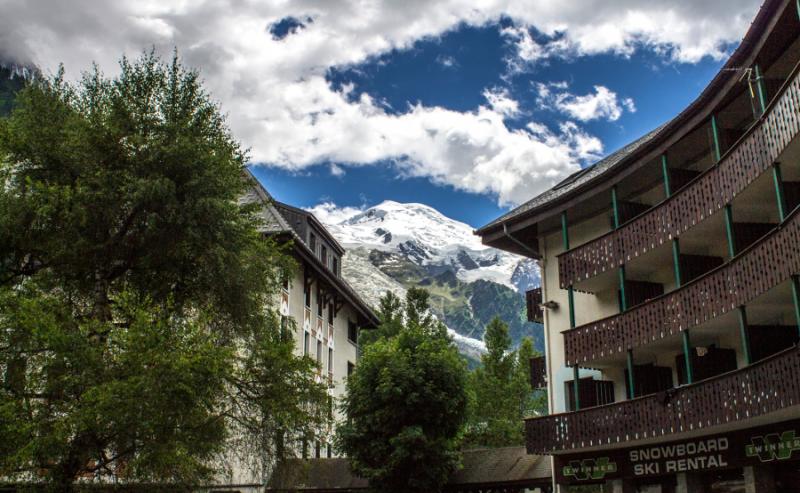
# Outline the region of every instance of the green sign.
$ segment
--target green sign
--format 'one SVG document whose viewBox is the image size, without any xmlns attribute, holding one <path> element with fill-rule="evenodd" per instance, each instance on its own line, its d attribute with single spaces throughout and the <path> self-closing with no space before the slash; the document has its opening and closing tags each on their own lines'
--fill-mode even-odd
<svg viewBox="0 0 800 493">
<path fill-rule="evenodd" d="M 746 457 L 758 457 L 761 462 L 768 462 L 774 460 L 786 460 L 790 458 L 795 450 L 800 450 L 800 438 L 796 437 L 794 429 L 780 433 L 773 433 L 761 436 L 755 436 L 751 438 L 751 444 L 746 445 Z"/>
<path fill-rule="evenodd" d="M 595 459 L 585 459 L 578 461 L 570 461 L 569 464 L 563 467 L 563 476 L 572 477 L 580 481 L 589 480 L 600 480 L 610 473 L 615 473 L 617 470 L 617 465 L 607 457 L 603 457 Z"/>
</svg>

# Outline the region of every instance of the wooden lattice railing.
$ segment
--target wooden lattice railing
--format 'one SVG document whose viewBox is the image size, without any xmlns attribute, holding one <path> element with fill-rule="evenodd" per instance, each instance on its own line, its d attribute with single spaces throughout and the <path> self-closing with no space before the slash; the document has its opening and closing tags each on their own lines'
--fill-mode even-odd
<svg viewBox="0 0 800 493">
<path fill-rule="evenodd" d="M 526 441 L 528 454 L 543 454 L 630 442 L 653 437 L 661 437 L 750 419 L 800 404 L 800 349 L 794 346 L 755 364 L 689 385 L 651 395 L 607 405 L 584 409 L 579 411 L 527 419 L 526 424 Z"/>
</svg>

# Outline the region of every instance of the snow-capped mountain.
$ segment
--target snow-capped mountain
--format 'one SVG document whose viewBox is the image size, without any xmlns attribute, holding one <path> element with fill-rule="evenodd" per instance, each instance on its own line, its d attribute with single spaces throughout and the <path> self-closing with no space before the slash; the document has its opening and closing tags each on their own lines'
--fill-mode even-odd
<svg viewBox="0 0 800 493">
<path fill-rule="evenodd" d="M 543 338 L 540 326 L 525 321 L 523 292 L 540 284 L 538 267 L 533 261 L 483 245 L 470 226 L 447 217 L 431 207 L 422 204 L 385 201 L 370 208 L 339 208 L 332 204 L 321 204 L 310 210 L 347 250 L 342 266 L 344 276 L 369 303 L 375 306 L 382 295 L 389 290 L 402 297 L 409 286 L 422 286 L 430 292 L 432 311 L 447 325 L 462 353 L 476 361 L 485 348 L 482 339 L 486 324 L 495 316 L 499 316 L 509 324 L 512 341 L 519 342 L 522 337 L 532 337 L 537 348 L 542 350 Z"/>
<path fill-rule="evenodd" d="M 469 225 L 449 218 L 427 205 L 415 203 L 400 203 L 388 200 L 363 210 L 355 208 L 337 208 L 331 204 L 321 204 L 311 210 L 346 248 L 359 247 L 402 256 L 433 274 L 452 269 L 459 280 L 468 283 L 478 280 L 485 280 L 505 285 L 522 293 L 539 284 L 538 268 L 533 261 L 483 245 Z"/>
</svg>

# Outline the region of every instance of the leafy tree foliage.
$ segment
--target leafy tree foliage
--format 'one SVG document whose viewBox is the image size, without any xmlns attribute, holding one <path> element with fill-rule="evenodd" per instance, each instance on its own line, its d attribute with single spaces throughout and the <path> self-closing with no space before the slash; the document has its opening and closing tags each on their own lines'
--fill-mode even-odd
<svg viewBox="0 0 800 493">
<path fill-rule="evenodd" d="M 470 446 L 485 446 L 494 447 L 524 444 L 524 418 L 542 410 L 544 399 L 542 395 L 535 394 L 531 387 L 529 368 L 529 361 L 535 354 L 531 338 L 525 338 L 517 351 L 512 351 L 508 326 L 498 318 L 494 318 L 487 326 L 484 338 L 487 351 L 482 357 L 482 365 L 471 372 L 469 381 L 471 397 L 470 416 L 465 439 L 465 443 Z"/>
<path fill-rule="evenodd" d="M 338 446 L 349 456 L 354 472 L 368 479 L 372 488 L 385 492 L 438 492 L 457 465 L 459 458 L 460 435 L 466 416 L 466 369 L 443 325 L 428 313 L 428 292 L 413 288 L 408 291 L 404 312 L 394 296 L 386 295 L 381 304 L 382 324 L 378 331 L 384 331 L 381 337 L 367 345 L 355 371 L 348 380 L 344 408 L 347 418 L 338 430 Z"/>
<path fill-rule="evenodd" d="M 77 477 L 115 475 L 131 481 L 199 482 L 212 476 L 226 440 L 242 440 L 262 457 L 275 453 L 275 444 L 287 429 L 311 434 L 326 396 L 323 387 L 313 384 L 313 362 L 292 356 L 293 338 L 271 307 L 282 276 L 292 269 L 291 259 L 258 233 L 255 210 L 238 202 L 247 185 L 243 179 L 245 154 L 231 136 L 217 106 L 204 93 L 196 73 L 183 68 L 176 57 L 166 64 L 150 53 L 134 61 L 122 59 L 120 76 L 108 79 L 95 68 L 75 86 L 64 81 L 63 72 L 51 79 L 36 79 L 19 93 L 11 117 L 0 120 L 0 401 L 0 476 L 18 479 L 46 479 L 67 491 Z"/>
</svg>

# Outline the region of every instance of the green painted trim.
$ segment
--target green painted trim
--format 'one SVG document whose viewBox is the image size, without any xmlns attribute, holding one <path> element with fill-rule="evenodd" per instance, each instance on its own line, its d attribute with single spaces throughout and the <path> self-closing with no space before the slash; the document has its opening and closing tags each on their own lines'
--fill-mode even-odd
<svg viewBox="0 0 800 493">
<path fill-rule="evenodd" d="M 690 343 L 689 330 L 682 331 L 682 336 L 684 359 L 685 367 L 686 369 L 687 383 L 690 384 L 694 382 L 690 353 L 691 348 Z"/>
<path fill-rule="evenodd" d="M 680 265 L 680 247 L 678 238 L 673 238 L 672 243 L 673 264 L 674 268 L 676 287 L 677 288 L 681 287 L 682 283 L 682 277 Z"/>
<path fill-rule="evenodd" d="M 800 276 L 796 275 L 791 276 L 792 293 L 795 315 L 799 333 L 800 331 Z"/>
<path fill-rule="evenodd" d="M 746 365 L 750 365 L 752 363 L 751 354 L 751 350 L 749 336 L 746 308 L 743 305 L 738 308 L 738 313 L 740 336 L 742 345 L 742 349 Z"/>
<path fill-rule="evenodd" d="M 635 398 L 635 382 L 634 371 L 633 356 L 633 352 L 630 348 L 627 352 L 627 365 L 628 373 L 629 395 L 629 399 Z"/>
<path fill-rule="evenodd" d="M 623 265 L 619 267 L 619 282 L 620 304 L 620 308 L 621 312 L 627 311 L 627 304 L 625 283 L 626 279 L 626 275 L 625 266 Z"/>
<path fill-rule="evenodd" d="M 798 18 L 800 18 L 800 0 L 797 0 L 796 3 L 796 7 L 798 14 Z"/>
<path fill-rule="evenodd" d="M 780 163 L 775 162 L 772 167 L 773 173 L 773 181 L 775 189 L 776 199 L 778 208 L 779 218 L 780 222 L 784 220 L 786 216 L 786 210 L 782 176 L 780 165 Z"/>
<path fill-rule="evenodd" d="M 574 411 L 580 410 L 580 403 L 579 380 L 579 367 L 577 364 L 573 366 L 573 393 L 575 406 Z"/>
<path fill-rule="evenodd" d="M 620 225 L 620 219 L 619 214 L 617 193 L 617 189 L 616 185 L 611 188 L 612 202 L 613 217 L 614 225 L 614 229 L 618 229 Z"/>
<path fill-rule="evenodd" d="M 762 115 L 766 110 L 767 103 L 766 102 L 766 90 L 763 85 L 763 81 L 759 66 L 757 63 L 754 67 L 756 82 L 757 89 L 761 111 Z"/>
<path fill-rule="evenodd" d="M 715 161 L 717 164 L 721 158 L 721 153 L 716 116 L 717 115 L 712 115 L 711 121 L 712 127 L 712 131 L 714 143 Z"/>
<path fill-rule="evenodd" d="M 568 307 L 570 328 L 575 328 L 576 324 L 574 304 L 574 290 L 572 286 L 568 286 Z"/>
<path fill-rule="evenodd" d="M 731 259 L 736 255 L 735 240 L 735 235 L 733 227 L 733 219 L 732 208 L 731 204 L 727 204 L 724 208 L 724 214 L 727 240 L 728 244 L 728 252 Z"/>
<path fill-rule="evenodd" d="M 661 157 L 662 171 L 664 182 L 665 194 L 668 199 L 671 195 L 671 186 L 667 158 L 666 154 L 662 154 Z"/>
<path fill-rule="evenodd" d="M 567 214 L 565 210 L 561 215 L 562 237 L 563 246 L 565 251 L 569 251 L 569 239 L 567 221 Z"/>
</svg>

